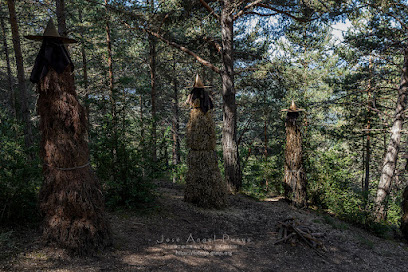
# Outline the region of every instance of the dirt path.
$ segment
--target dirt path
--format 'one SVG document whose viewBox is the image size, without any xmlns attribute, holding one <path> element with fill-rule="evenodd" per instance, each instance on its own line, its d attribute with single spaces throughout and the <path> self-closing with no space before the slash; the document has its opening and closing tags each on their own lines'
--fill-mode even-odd
<svg viewBox="0 0 408 272">
<path fill-rule="evenodd" d="M 355 271 L 408 271 L 408 246 L 399 242 L 384 240 L 335 219 L 328 220 L 312 212 L 293 209 L 284 202 L 273 199 L 263 202 L 259 202 L 240 195 L 229 197 L 230 207 L 222 211 L 204 210 L 184 202 L 182 187 L 164 182 L 160 184 L 158 205 L 154 212 L 144 215 L 139 215 L 128 212 L 110 214 L 110 220 L 114 231 L 115 243 L 112 249 L 87 258 L 71 258 L 62 250 L 41 246 L 39 233 L 30 231 L 15 233 L 5 241 L 15 254 L 0 259 L 0 271 L 179 271 Z M 276 223 L 289 217 L 294 218 L 303 224 L 324 234 L 322 240 L 326 249 L 318 252 L 303 244 L 274 244 L 276 237 Z"/>
</svg>

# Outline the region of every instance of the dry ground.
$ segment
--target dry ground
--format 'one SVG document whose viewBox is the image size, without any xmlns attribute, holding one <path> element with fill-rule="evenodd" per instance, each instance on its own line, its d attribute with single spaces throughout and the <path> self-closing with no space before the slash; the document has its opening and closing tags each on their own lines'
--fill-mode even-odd
<svg viewBox="0 0 408 272">
<path fill-rule="evenodd" d="M 259 202 L 241 195 L 231 196 L 229 200 L 230 207 L 222 211 L 200 209 L 183 201 L 183 191 L 182 187 L 161 181 L 159 190 L 160 194 L 157 207 L 153 211 L 146 214 L 138 214 L 130 212 L 113 213 L 109 215 L 115 238 L 114 246 L 109 250 L 88 258 L 70 257 L 63 250 L 42 246 L 39 233 L 31 230 L 17 231 L 0 236 L 0 271 L 178 271 L 353 271 L 388 271 L 408 271 L 408 246 L 400 242 L 382 239 L 335 219 L 328 219 L 311 211 L 296 210 L 283 201 L 276 199 Z M 317 251 L 304 244 L 274 244 L 276 237 L 276 223 L 290 217 L 295 218 L 298 222 L 325 235 L 321 239 L 326 248 Z"/>
</svg>

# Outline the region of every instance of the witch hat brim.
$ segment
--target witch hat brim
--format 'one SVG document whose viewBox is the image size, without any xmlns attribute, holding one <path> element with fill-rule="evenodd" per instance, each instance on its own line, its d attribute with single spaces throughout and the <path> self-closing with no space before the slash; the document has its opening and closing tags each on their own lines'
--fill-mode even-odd
<svg viewBox="0 0 408 272">
<path fill-rule="evenodd" d="M 24 36 L 25 38 L 36 41 L 42 41 L 47 38 L 59 39 L 62 43 L 68 44 L 73 43 L 77 43 L 77 41 L 73 39 L 60 36 L 51 18 L 48 22 L 46 29 L 44 31 L 43 35 L 30 35 Z"/>
<path fill-rule="evenodd" d="M 195 81 L 192 87 L 190 88 L 209 88 L 213 86 L 205 86 L 202 81 L 198 74 L 197 73 L 195 80 Z"/>
</svg>

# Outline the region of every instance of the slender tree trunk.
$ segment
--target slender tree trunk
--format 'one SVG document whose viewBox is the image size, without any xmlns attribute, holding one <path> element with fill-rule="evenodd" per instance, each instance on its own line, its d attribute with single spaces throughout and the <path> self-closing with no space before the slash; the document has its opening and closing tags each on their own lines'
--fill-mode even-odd
<svg viewBox="0 0 408 272">
<path fill-rule="evenodd" d="M 174 97 L 173 116 L 173 144 L 172 155 L 173 165 L 177 165 L 181 162 L 180 155 L 180 149 L 179 128 L 179 103 L 178 84 L 176 74 L 176 62 L 174 59 L 173 68 L 173 76 L 174 74 L 173 82 L 174 94 L 173 92 Z"/>
<path fill-rule="evenodd" d="M 81 46 L 81 50 L 83 69 L 83 81 L 85 92 L 84 96 L 86 113 L 89 124 L 90 107 L 89 94 L 89 85 L 88 81 L 87 64 L 87 60 L 85 47 L 84 30 L 82 26 L 80 29 L 80 37 L 82 42 Z M 81 25 L 83 25 L 82 11 L 80 8 L 78 14 Z"/>
<path fill-rule="evenodd" d="M 371 149 L 371 135 L 370 131 L 371 127 L 371 112 L 370 108 L 371 108 L 373 103 L 372 98 L 372 91 L 373 69 L 373 64 L 372 57 L 370 57 L 369 64 L 370 78 L 368 83 L 367 92 L 367 124 L 366 129 L 367 127 L 366 140 L 366 149 L 365 170 L 365 177 L 363 190 L 366 194 L 366 198 L 368 197 L 369 185 L 370 175 L 370 171 Z"/>
<path fill-rule="evenodd" d="M 24 71 L 23 60 L 20 43 L 19 31 L 16 12 L 15 7 L 15 0 L 9 0 L 7 1 L 10 17 L 10 23 L 11 27 L 13 44 L 15 53 L 17 72 L 18 85 L 20 97 L 20 102 L 19 100 L 20 108 L 20 112 L 21 118 L 24 124 L 25 141 L 25 145 L 27 149 L 31 147 L 33 143 L 32 129 L 30 117 L 30 112 L 28 106 L 27 95 L 27 91 L 25 81 Z M 29 154 L 29 157 L 32 157 L 32 154 Z"/>
<path fill-rule="evenodd" d="M 140 129 L 141 127 L 140 133 L 141 141 L 143 144 L 144 140 L 144 120 L 143 107 L 144 105 L 143 96 L 144 95 L 140 94 L 140 99 L 139 97 L 140 105 Z"/>
<path fill-rule="evenodd" d="M 222 47 L 222 58 L 224 71 L 222 71 L 223 97 L 223 128 L 222 135 L 223 155 L 225 172 L 225 176 L 229 190 L 238 191 L 242 184 L 242 176 L 239 158 L 238 148 L 236 140 L 237 118 L 236 99 L 235 97 L 233 59 L 233 17 L 232 13 L 233 7 L 233 0 L 224 0 L 221 16 Z"/>
<path fill-rule="evenodd" d="M 173 165 L 178 165 L 180 162 L 180 150 L 179 129 L 179 107 L 178 102 L 179 104 L 178 93 L 178 88 L 177 81 L 176 77 L 174 77 L 173 82 L 174 91 L 174 95 L 173 126 L 173 142 L 172 157 Z M 174 71 L 175 73 L 175 68 Z"/>
<path fill-rule="evenodd" d="M 404 63 L 402 71 L 401 84 L 398 93 L 398 98 L 395 113 L 393 124 L 391 131 L 390 140 L 387 148 L 387 152 L 384 158 L 381 176 L 377 191 L 377 194 L 375 200 L 375 216 L 377 221 L 385 220 L 387 213 L 386 214 L 387 197 L 390 193 L 392 181 L 394 175 L 400 147 L 401 134 L 404 118 L 404 111 L 406 108 L 406 100 L 408 89 L 408 47 L 404 54 Z"/>
<path fill-rule="evenodd" d="M 152 158 L 154 162 L 157 161 L 157 117 L 156 96 L 157 96 L 156 89 L 156 47 L 155 42 L 152 37 L 151 39 L 149 36 L 149 61 L 151 81 L 151 103 L 152 125 Z"/>
<path fill-rule="evenodd" d="M 110 19 L 108 14 L 108 10 L 106 7 L 106 16 L 107 14 L 105 29 L 106 27 L 106 38 L 108 57 L 108 65 L 109 69 L 108 73 L 109 79 L 109 96 L 111 109 L 112 123 L 111 133 L 112 141 L 111 153 L 112 155 L 112 180 L 115 180 L 116 175 L 114 169 L 116 169 L 117 158 L 118 140 L 117 126 L 118 126 L 117 118 L 116 101 L 116 94 L 114 86 L 114 81 L 113 66 L 112 55 L 111 36 L 110 25 L 109 23 Z M 107 7 L 107 0 L 105 0 L 105 4 Z"/>
<path fill-rule="evenodd" d="M 56 0 L 56 13 L 57 17 L 58 29 L 59 35 L 63 37 L 67 37 L 66 19 L 65 12 L 65 4 L 64 0 Z"/>
<path fill-rule="evenodd" d="M 149 33 L 148 37 L 149 45 L 149 62 L 151 82 L 151 103 L 152 125 L 152 132 L 151 130 L 152 138 L 152 158 L 155 163 L 157 160 L 157 118 L 156 95 L 157 97 L 156 88 L 156 42 L 153 37 Z M 147 4 L 153 12 L 154 9 L 154 0 L 147 0 Z"/>
<path fill-rule="evenodd" d="M 7 75 L 8 86 L 9 92 L 9 104 L 14 117 L 15 119 L 17 116 L 16 112 L 15 97 L 13 87 L 13 82 L 11 68 L 9 55 L 8 50 L 7 38 L 7 34 L 5 26 L 3 17 L 0 17 L 0 22 L 2 31 L 3 41 L 4 53 L 6 61 Z"/>
</svg>

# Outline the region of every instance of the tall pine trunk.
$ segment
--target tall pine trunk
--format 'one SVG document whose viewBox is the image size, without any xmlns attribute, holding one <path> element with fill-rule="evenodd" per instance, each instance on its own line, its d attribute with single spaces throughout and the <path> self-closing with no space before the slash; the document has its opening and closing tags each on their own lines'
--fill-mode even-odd
<svg viewBox="0 0 408 272">
<path fill-rule="evenodd" d="M 13 82 L 11 68 L 9 55 L 8 51 L 7 36 L 7 32 L 5 26 L 3 17 L 0 17 L 0 21 L 2 32 L 3 42 L 4 56 L 5 54 L 7 73 L 7 77 L 9 93 L 9 103 L 11 111 L 13 115 L 15 119 L 17 117 L 16 112 L 15 97 L 13 87 Z"/>
<path fill-rule="evenodd" d="M 404 53 L 404 62 L 402 71 L 401 84 L 398 93 L 398 97 L 393 124 L 391 130 L 390 140 L 387 149 L 383 162 L 381 176 L 375 200 L 375 219 L 378 221 L 385 220 L 387 215 L 386 209 L 387 203 L 387 198 L 391 189 L 392 180 L 394 176 L 399 151 L 400 147 L 401 135 L 404 119 L 404 111 L 406 108 L 406 103 L 408 88 L 408 47 Z"/>
<path fill-rule="evenodd" d="M 365 193 L 365 199 L 369 198 L 368 197 L 369 186 L 370 176 L 370 172 L 371 150 L 371 131 L 370 133 L 371 125 L 371 111 L 370 109 L 373 104 L 372 90 L 373 86 L 373 61 L 371 56 L 370 55 L 369 66 L 370 78 L 368 83 L 367 92 L 367 126 L 365 151 L 366 155 L 365 162 L 365 175 L 364 184 L 362 184 L 362 188 Z"/>
<path fill-rule="evenodd" d="M 32 129 L 30 117 L 30 112 L 28 107 L 27 94 L 24 71 L 23 60 L 21 48 L 20 43 L 19 31 L 16 12 L 15 7 L 15 0 L 8 0 L 7 2 L 9 11 L 10 19 L 11 30 L 16 62 L 17 71 L 18 87 L 20 96 L 19 99 L 20 113 L 20 117 L 24 124 L 25 142 L 25 146 L 27 149 L 31 147 L 33 143 Z M 29 157 L 33 157 L 31 153 L 29 153 Z"/>
<path fill-rule="evenodd" d="M 85 92 L 84 96 L 86 113 L 88 121 L 89 123 L 90 112 L 89 89 L 88 77 L 87 60 L 85 46 L 84 32 L 84 28 L 82 26 L 80 29 L 81 44 L 81 48 L 83 75 L 83 81 Z M 78 14 L 81 25 L 83 25 L 82 11 L 83 10 L 79 9 Z"/>
<path fill-rule="evenodd" d="M 173 165 L 178 165 L 180 162 L 180 149 L 179 128 L 179 100 L 177 80 L 175 76 L 173 80 L 174 96 L 173 117 L 172 127 L 173 133 L 173 142 L 172 155 L 172 159 Z M 176 72 L 175 69 L 174 67 L 174 72 Z"/>
<path fill-rule="evenodd" d="M 223 155 L 226 181 L 230 190 L 235 191 L 239 190 L 242 184 L 242 175 L 240 165 L 237 142 L 236 140 L 237 120 L 237 116 L 236 101 L 234 83 L 234 77 L 233 42 L 233 17 L 232 13 L 233 9 L 233 0 L 224 0 L 221 16 L 222 48 L 222 55 L 223 67 L 222 76 L 223 112 L 223 126 L 222 137 Z"/>
<path fill-rule="evenodd" d="M 116 170 L 115 172 L 117 162 L 118 142 L 118 134 L 117 130 L 118 124 L 118 119 L 116 107 L 116 103 L 117 97 L 114 85 L 113 63 L 112 58 L 112 47 L 111 42 L 110 19 L 107 6 L 107 0 L 105 0 L 106 10 L 105 8 L 106 14 L 106 20 L 105 24 L 106 36 L 106 41 L 108 57 L 107 62 L 108 60 L 108 69 L 109 91 L 109 95 L 111 111 L 110 114 L 111 114 L 112 122 L 110 131 L 111 135 L 111 146 L 112 164 L 111 171 L 112 169 L 111 178 L 114 182 L 116 178 Z"/>
<path fill-rule="evenodd" d="M 152 35 L 148 34 L 149 50 L 149 66 L 150 70 L 151 88 L 151 114 L 152 114 L 151 145 L 152 158 L 155 163 L 157 160 L 157 107 L 156 102 L 157 98 L 156 83 L 156 42 Z M 153 14 L 154 8 L 154 0 L 146 0 L 146 3 L 150 10 L 150 13 Z"/>
<path fill-rule="evenodd" d="M 65 4 L 64 0 L 56 0 L 56 10 L 58 29 L 59 35 L 63 37 L 67 37 L 66 19 L 65 12 Z"/>
</svg>

